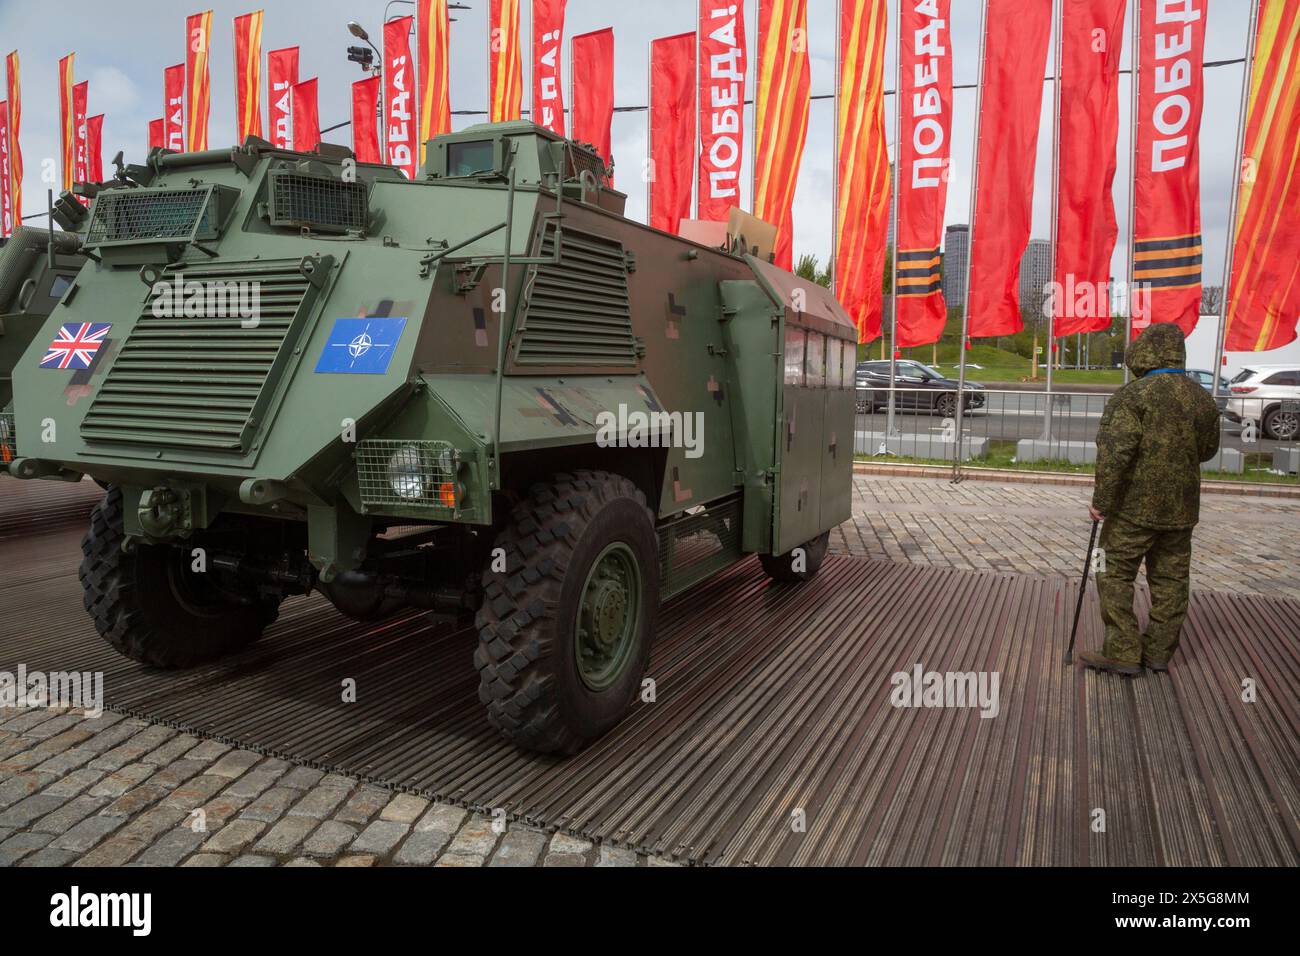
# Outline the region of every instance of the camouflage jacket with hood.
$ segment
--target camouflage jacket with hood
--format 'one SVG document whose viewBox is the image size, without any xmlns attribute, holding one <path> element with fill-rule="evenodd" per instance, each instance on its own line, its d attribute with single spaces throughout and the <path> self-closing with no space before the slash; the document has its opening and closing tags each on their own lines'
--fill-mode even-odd
<svg viewBox="0 0 1300 956">
<path fill-rule="evenodd" d="M 1125 362 L 1136 378 L 1118 390 L 1106 404 L 1097 438 L 1097 459 L 1092 507 L 1108 517 L 1117 516 L 1140 526 L 1160 531 L 1194 527 L 1199 518 L 1200 463 L 1213 457 L 1219 448 L 1218 410 L 1207 390 L 1183 374 L 1150 374 L 1162 369 L 1183 369 L 1185 364 L 1184 336 L 1177 325 L 1156 323 L 1145 330 L 1129 347 Z"/>
</svg>

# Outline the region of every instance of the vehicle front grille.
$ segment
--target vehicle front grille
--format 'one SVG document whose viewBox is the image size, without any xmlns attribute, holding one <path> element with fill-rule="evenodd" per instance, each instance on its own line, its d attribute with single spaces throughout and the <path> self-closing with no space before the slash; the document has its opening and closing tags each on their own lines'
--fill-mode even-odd
<svg viewBox="0 0 1300 956">
<path fill-rule="evenodd" d="M 174 288 L 178 276 L 185 282 L 175 307 L 156 315 L 153 294 L 145 301 L 140 317 L 119 350 L 82 423 L 81 436 L 88 442 L 107 442 L 239 453 L 245 452 L 311 304 L 313 286 L 300 271 L 298 259 L 192 267 L 164 272 L 162 281 Z M 192 304 L 184 311 L 198 314 L 176 314 L 196 288 L 203 291 L 202 308 Z"/>
<path fill-rule="evenodd" d="M 534 266 L 515 358 L 517 365 L 564 367 L 635 367 L 637 363 L 636 342 L 632 332 L 626 261 L 622 245 L 614 240 L 564 229 L 559 263 Z M 550 257 L 555 251 L 555 226 L 548 226 L 539 254 Z"/>
<path fill-rule="evenodd" d="M 13 412 L 0 412 L 0 464 L 6 464 L 16 458 L 16 436 L 15 417 Z"/>
<path fill-rule="evenodd" d="M 211 238 L 215 235 L 216 225 L 212 220 L 211 189 L 161 190 L 132 189 L 101 192 L 96 199 L 91 222 L 87 233 L 86 244 L 92 246 L 107 243 L 168 241 Z"/>
<path fill-rule="evenodd" d="M 270 221 L 273 226 L 306 227 L 319 232 L 345 232 L 349 230 L 365 230 L 368 217 L 368 186 L 363 182 L 346 182 L 332 177 L 277 170 L 271 173 L 270 191 L 271 205 Z"/>
</svg>

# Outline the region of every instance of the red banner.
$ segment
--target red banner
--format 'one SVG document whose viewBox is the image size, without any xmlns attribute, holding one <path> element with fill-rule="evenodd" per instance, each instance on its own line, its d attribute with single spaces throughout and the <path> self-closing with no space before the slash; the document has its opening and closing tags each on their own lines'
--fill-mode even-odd
<svg viewBox="0 0 1300 956">
<path fill-rule="evenodd" d="M 420 130 L 419 163 L 424 164 L 426 144 L 431 137 L 451 132 L 451 111 L 449 95 L 449 26 L 447 0 L 418 0 L 417 7 L 419 82 Z"/>
<path fill-rule="evenodd" d="M 947 321 L 947 305 L 941 289 L 940 247 L 943 234 L 951 158 L 953 64 L 949 0 L 935 0 L 931 3 L 904 2 L 901 13 L 901 122 L 898 173 L 895 179 L 897 202 L 895 305 L 897 310 L 897 347 L 905 348 L 938 342 Z"/>
<path fill-rule="evenodd" d="M 977 159 L 976 208 L 971 238 L 970 262 L 969 335 L 973 337 L 1011 335 L 1023 328 L 1019 295 L 1020 262 L 1030 239 L 1035 164 L 1052 4 L 1043 0 L 988 0 L 984 74 Z"/>
<path fill-rule="evenodd" d="M 652 40 L 650 52 L 650 125 L 649 226 L 676 235 L 682 219 L 690 217 L 693 170 L 692 152 L 695 144 L 695 104 L 694 99 L 696 38 L 694 32 Z"/>
<path fill-rule="evenodd" d="M 1062 77 L 1061 81 L 1055 283 L 1052 294 L 1056 337 L 1105 330 L 1112 324 L 1109 306 L 1111 263 L 1118 232 L 1112 189 L 1117 168 L 1118 110 L 1118 75 L 1123 37 L 1126 0 L 1062 0 Z"/>
<path fill-rule="evenodd" d="M 89 182 L 98 183 L 103 181 L 102 131 L 104 114 L 87 117 L 86 126 L 87 171 Z"/>
<path fill-rule="evenodd" d="M 237 17 L 234 21 L 237 143 L 243 144 L 248 136 L 263 137 L 260 101 L 261 73 L 261 51 L 263 12 L 258 11 Z"/>
<path fill-rule="evenodd" d="M 7 101 L 0 100 L 0 238 L 12 235 L 15 223 L 12 206 L 11 189 L 12 172 L 10 163 L 9 142 L 10 137 L 9 124 L 9 113 Z"/>
<path fill-rule="evenodd" d="M 612 27 L 574 37 L 572 41 L 573 97 L 573 139 L 594 145 L 608 167 L 612 163 L 611 128 L 614 106 L 614 36 Z"/>
<path fill-rule="evenodd" d="M 534 0 L 532 5 L 533 31 L 532 47 L 533 67 L 531 118 L 533 122 L 562 136 L 566 136 L 566 129 L 562 88 L 561 53 L 566 0 Z"/>
<path fill-rule="evenodd" d="M 21 99 L 20 67 L 18 54 L 15 50 L 6 57 L 7 81 L 9 163 L 11 172 L 10 181 L 10 197 L 13 219 L 16 224 L 21 223 L 22 215 L 22 187 L 23 171 L 22 154 L 20 146 Z"/>
<path fill-rule="evenodd" d="M 75 54 L 70 53 L 59 60 L 60 130 L 62 187 L 65 191 L 71 189 L 75 176 L 75 150 L 76 132 L 73 102 L 73 89 L 74 85 L 73 72 Z"/>
<path fill-rule="evenodd" d="M 299 47 L 291 47 L 268 52 L 268 116 L 270 140 L 277 148 L 288 150 L 293 148 L 292 123 L 292 88 L 299 80 Z"/>
<path fill-rule="evenodd" d="M 148 126 L 148 147 L 151 152 L 155 148 L 165 148 L 165 120 L 161 118 L 150 120 Z"/>
<path fill-rule="evenodd" d="M 744 0 L 704 0 L 699 7 L 699 87 L 698 91 L 700 140 L 697 219 L 727 222 L 730 209 L 739 205 L 744 134 L 743 117 L 747 63 Z"/>
<path fill-rule="evenodd" d="M 378 131 L 378 115 L 380 91 L 380 79 L 377 75 L 352 83 L 352 116 L 353 150 L 358 162 L 378 164 L 382 162 Z"/>
<path fill-rule="evenodd" d="M 1139 73 L 1133 259 L 1133 335 L 1154 323 L 1176 323 L 1189 336 L 1200 313 L 1202 254 L 1198 141 L 1204 95 L 1203 61 L 1207 0 L 1145 0 L 1137 5 L 1140 12 Z"/>
<path fill-rule="evenodd" d="M 210 88 L 209 59 L 211 38 L 212 10 L 188 16 L 186 20 L 186 149 L 191 152 L 202 151 L 208 149 L 208 129 L 210 109 Z"/>
<path fill-rule="evenodd" d="M 520 0 L 491 0 L 489 36 L 490 90 L 490 121 L 494 123 L 521 119 L 523 79 L 520 40 Z"/>
<path fill-rule="evenodd" d="M 88 183 L 87 115 L 88 109 L 88 81 L 74 84 L 73 93 L 74 154 L 74 183 Z M 78 197 L 84 205 L 88 205 L 90 201 L 82 197 Z"/>
<path fill-rule="evenodd" d="M 164 69 L 164 114 L 165 148 L 172 151 L 185 152 L 184 113 L 185 79 L 185 64 L 178 64 Z"/>
<path fill-rule="evenodd" d="M 317 79 L 313 77 L 295 84 L 292 88 L 292 109 L 294 132 L 293 145 L 294 151 L 305 152 L 314 151 L 320 142 L 320 127 L 319 123 Z"/>
<path fill-rule="evenodd" d="M 836 224 L 835 293 L 857 327 L 859 342 L 870 342 L 882 334 L 883 276 L 889 215 L 890 173 L 884 122 L 883 80 L 887 25 L 886 0 L 841 0 L 839 91 L 837 96 L 839 133 L 838 186 Z"/>
<path fill-rule="evenodd" d="M 1300 312 L 1300 107 L 1300 7 L 1288 0 L 1261 0 L 1242 167 L 1232 274 L 1229 294 L 1226 347 L 1235 351 L 1256 351 L 1280 348 L 1295 340 Z"/>
<path fill-rule="evenodd" d="M 415 89 L 415 74 L 409 41 L 413 17 L 405 16 L 388 21 L 384 26 L 385 128 L 387 163 L 402 170 L 408 178 L 414 179 L 417 171 L 416 129 L 414 93 Z"/>
<path fill-rule="evenodd" d="M 759 26 L 756 110 L 754 205 L 755 215 L 777 228 L 775 264 L 789 271 L 793 264 L 793 200 L 808 127 L 810 85 L 806 10 L 807 0 L 759 0 Z"/>
</svg>

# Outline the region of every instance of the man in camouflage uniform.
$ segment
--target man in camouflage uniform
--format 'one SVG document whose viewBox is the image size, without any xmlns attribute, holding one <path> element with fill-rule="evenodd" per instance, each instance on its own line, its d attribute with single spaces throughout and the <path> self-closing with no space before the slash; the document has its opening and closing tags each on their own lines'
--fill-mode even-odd
<svg viewBox="0 0 1300 956">
<path fill-rule="evenodd" d="M 1136 378 L 1114 393 L 1104 409 L 1097 438 L 1097 462 L 1090 516 L 1104 522 L 1100 539 L 1105 568 L 1096 577 L 1106 635 L 1101 653 L 1083 652 L 1079 658 L 1088 667 L 1130 676 L 1142 673 L 1142 667 L 1164 672 L 1177 647 L 1188 605 L 1192 531 L 1199 518 L 1200 463 L 1213 458 L 1219 447 L 1218 408 L 1204 388 L 1186 376 L 1184 336 L 1177 325 L 1156 323 L 1145 330 L 1129 347 L 1125 362 Z M 1144 558 L 1152 606 L 1146 633 L 1141 635 L 1133 608 L 1135 578 Z"/>
</svg>

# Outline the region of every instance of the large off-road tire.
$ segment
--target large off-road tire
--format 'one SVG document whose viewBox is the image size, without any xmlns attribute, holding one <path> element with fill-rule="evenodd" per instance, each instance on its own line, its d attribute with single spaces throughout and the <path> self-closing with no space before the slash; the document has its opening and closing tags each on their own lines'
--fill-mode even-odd
<svg viewBox="0 0 1300 956">
<path fill-rule="evenodd" d="M 79 570 L 84 605 L 101 636 L 120 654 L 150 666 L 169 669 L 192 666 L 236 651 L 256 640 L 277 616 L 279 601 L 261 598 L 244 605 L 217 591 L 211 581 L 189 571 L 188 549 L 140 545 L 130 553 L 123 553 L 123 507 L 121 490 L 113 486 L 101 503 L 93 509 L 88 530 L 82 541 L 83 558 Z"/>
<path fill-rule="evenodd" d="M 828 550 L 829 531 L 782 555 L 760 554 L 760 562 L 764 570 L 770 577 L 779 582 L 792 583 L 808 581 L 815 577 Z M 795 551 L 803 551 L 801 560 L 797 560 Z"/>
<path fill-rule="evenodd" d="M 505 552 L 505 572 L 494 570 L 490 559 L 483 576 L 484 599 L 476 620 L 480 639 L 474 658 L 480 677 L 479 695 L 491 724 L 518 746 L 543 753 L 574 754 L 616 725 L 637 696 L 648 659 L 659 596 L 657 537 L 645 497 L 628 479 L 598 470 L 556 475 L 551 483 L 534 485 L 515 508 L 495 544 Z"/>
</svg>

